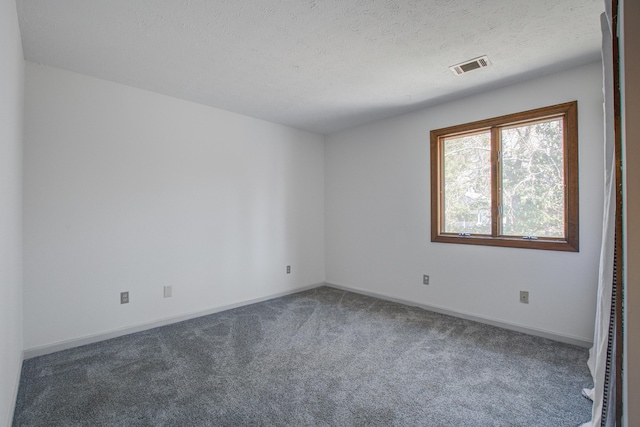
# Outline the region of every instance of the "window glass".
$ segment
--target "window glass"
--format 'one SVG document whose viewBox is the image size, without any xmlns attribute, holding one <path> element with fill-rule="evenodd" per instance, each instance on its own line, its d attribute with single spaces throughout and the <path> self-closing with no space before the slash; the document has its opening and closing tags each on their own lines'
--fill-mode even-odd
<svg viewBox="0 0 640 427">
<path fill-rule="evenodd" d="M 491 234 L 491 165 L 490 161 L 491 151 L 491 132 L 483 132 L 469 135 L 445 138 L 443 142 L 444 196 L 444 232 L 451 233 Z"/>
<path fill-rule="evenodd" d="M 501 129 L 502 181 L 502 234 L 510 236 L 535 236 L 560 238 L 564 236 L 565 209 L 564 204 L 564 172 L 562 119 L 556 119 L 528 125 Z"/>
</svg>

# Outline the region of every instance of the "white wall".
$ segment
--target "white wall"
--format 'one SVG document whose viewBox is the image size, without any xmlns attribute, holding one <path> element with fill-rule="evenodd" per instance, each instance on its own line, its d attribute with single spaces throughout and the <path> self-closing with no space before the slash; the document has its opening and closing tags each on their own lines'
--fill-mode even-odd
<svg viewBox="0 0 640 427">
<path fill-rule="evenodd" d="M 622 169 L 624 174 L 624 197 L 623 201 L 624 213 L 624 274 L 625 317 L 624 322 L 624 359 L 623 376 L 624 395 L 623 410 L 626 422 L 625 426 L 640 426 L 640 341 L 639 337 L 640 323 L 640 168 L 636 165 L 640 164 L 640 106 L 637 101 L 640 97 L 640 82 L 637 77 L 640 66 L 640 54 L 638 47 L 640 40 L 640 4 L 636 1 L 623 1 L 623 31 L 621 35 L 623 63 L 622 73 L 623 142 L 624 148 Z"/>
<path fill-rule="evenodd" d="M 22 242 L 21 192 L 23 107 L 24 63 L 15 0 L 0 0 L 0 203 L 0 425 L 10 425 L 14 406 L 22 360 L 23 339 L 22 334 Z"/>
<path fill-rule="evenodd" d="M 26 70 L 24 180 L 25 346 L 27 350 L 211 309 L 299 289 L 324 281 L 324 144 L 325 137 L 145 91 L 27 62 Z M 131 303 L 119 305 L 119 292 L 129 290 Z M 164 285 L 173 285 L 173 298 L 163 299 Z M 284 266 L 292 264 L 292 273 L 287 276 Z"/>
<path fill-rule="evenodd" d="M 327 282 L 531 329 L 584 342 L 592 342 L 602 221 L 603 185 L 603 136 L 601 63 L 586 66 L 360 127 L 329 136 L 325 148 L 326 270 Z M 575 253 L 437 243 L 430 243 L 429 130 L 545 106 L 578 99 L 579 120 L 580 204 L 580 253 Z M 526 305 L 519 302 L 519 290 L 530 291 L 530 303 Z M 430 286 L 422 286 L 422 274 L 430 274 Z"/>
</svg>

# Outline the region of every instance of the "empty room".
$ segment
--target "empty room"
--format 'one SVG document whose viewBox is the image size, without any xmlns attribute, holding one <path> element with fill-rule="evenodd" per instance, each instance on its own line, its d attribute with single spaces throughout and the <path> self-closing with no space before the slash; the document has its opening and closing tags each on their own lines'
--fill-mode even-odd
<svg viewBox="0 0 640 427">
<path fill-rule="evenodd" d="M 640 115 L 635 104 L 640 82 L 628 78 L 639 70 L 640 6 L 628 0 L 371 0 L 186 0 L 176 1 L 110 0 L 0 0 L 0 407 L 0 426 L 21 426 L 418 425 L 429 426 L 632 426 L 640 424 L 640 344 L 637 339 L 640 271 L 638 221 Z"/>
</svg>

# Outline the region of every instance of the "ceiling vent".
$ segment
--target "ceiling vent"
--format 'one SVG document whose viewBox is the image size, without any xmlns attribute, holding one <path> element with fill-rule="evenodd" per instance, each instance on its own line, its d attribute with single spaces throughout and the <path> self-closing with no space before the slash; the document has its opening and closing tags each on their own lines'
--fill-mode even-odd
<svg viewBox="0 0 640 427">
<path fill-rule="evenodd" d="M 488 67 L 491 63 L 486 55 L 480 57 L 457 64 L 449 67 L 453 74 L 457 75 L 461 75 L 477 69 Z"/>
</svg>

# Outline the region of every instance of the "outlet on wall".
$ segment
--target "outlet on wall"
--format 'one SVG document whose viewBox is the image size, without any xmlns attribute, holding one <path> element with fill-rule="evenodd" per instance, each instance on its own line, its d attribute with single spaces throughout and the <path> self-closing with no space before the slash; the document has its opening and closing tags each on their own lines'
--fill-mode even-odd
<svg viewBox="0 0 640 427">
<path fill-rule="evenodd" d="M 527 291 L 520 291 L 520 302 L 526 304 L 530 303 L 529 302 L 529 292 Z"/>
<path fill-rule="evenodd" d="M 287 266 L 286 267 L 286 273 L 289 274 L 291 273 L 291 266 L 289 265 Z"/>
<path fill-rule="evenodd" d="M 164 286 L 164 298 L 167 298 L 172 297 L 172 286 Z"/>
<path fill-rule="evenodd" d="M 423 285 L 429 285 L 429 275 L 423 275 Z"/>
<path fill-rule="evenodd" d="M 121 304 L 125 304 L 129 303 L 129 292 L 127 291 L 125 292 L 121 292 L 120 295 L 120 302 Z"/>
</svg>

